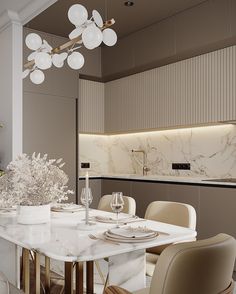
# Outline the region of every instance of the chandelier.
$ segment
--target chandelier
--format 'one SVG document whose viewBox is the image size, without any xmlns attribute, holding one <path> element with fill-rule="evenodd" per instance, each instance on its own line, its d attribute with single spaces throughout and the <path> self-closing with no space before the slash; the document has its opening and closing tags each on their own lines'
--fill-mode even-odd
<svg viewBox="0 0 236 294">
<path fill-rule="evenodd" d="M 55 66 L 57 68 L 62 68 L 66 60 L 69 67 L 75 70 L 78 70 L 82 68 L 85 62 L 84 57 L 78 50 L 83 46 L 90 50 L 94 49 L 101 45 L 102 41 L 106 46 L 112 46 L 116 44 L 117 40 L 116 32 L 110 28 L 115 22 L 114 18 L 104 22 L 101 16 L 97 10 L 93 10 L 91 18 L 88 19 L 88 11 L 83 5 L 75 4 L 68 9 L 68 15 L 69 21 L 76 27 L 69 35 L 69 41 L 53 49 L 48 42 L 35 33 L 31 33 L 26 36 L 25 42 L 27 47 L 32 51 L 27 58 L 27 62 L 24 66 L 25 70 L 23 72 L 23 79 L 29 76 L 31 81 L 35 84 L 41 84 L 45 79 L 45 75 L 43 71 Z"/>
</svg>

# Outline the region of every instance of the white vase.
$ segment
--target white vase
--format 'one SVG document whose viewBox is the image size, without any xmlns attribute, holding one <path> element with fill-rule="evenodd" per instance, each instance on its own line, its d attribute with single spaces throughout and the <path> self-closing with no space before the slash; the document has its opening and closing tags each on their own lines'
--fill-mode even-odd
<svg viewBox="0 0 236 294">
<path fill-rule="evenodd" d="M 48 205 L 32 206 L 27 206 L 19 205 L 17 209 L 17 219 L 18 223 L 23 224 L 27 224 L 31 225 L 36 224 L 40 224 L 50 222 L 51 215 L 50 210 L 50 204 L 46 204 Z"/>
</svg>

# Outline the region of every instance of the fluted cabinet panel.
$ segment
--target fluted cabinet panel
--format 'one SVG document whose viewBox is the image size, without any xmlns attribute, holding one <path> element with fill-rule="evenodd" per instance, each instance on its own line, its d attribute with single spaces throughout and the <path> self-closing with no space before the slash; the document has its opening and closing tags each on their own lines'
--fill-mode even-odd
<svg viewBox="0 0 236 294">
<path fill-rule="evenodd" d="M 236 46 L 232 46 L 227 48 L 192 58 L 151 70 L 109 82 L 105 84 L 105 131 L 110 132 L 117 132 L 130 131 L 154 128 L 163 128 L 192 125 L 212 123 L 220 121 L 236 119 L 236 91 L 235 87 L 236 81 Z"/>
<path fill-rule="evenodd" d="M 104 133 L 104 83 L 97 82 L 79 79 L 79 131 L 87 133 Z"/>
</svg>

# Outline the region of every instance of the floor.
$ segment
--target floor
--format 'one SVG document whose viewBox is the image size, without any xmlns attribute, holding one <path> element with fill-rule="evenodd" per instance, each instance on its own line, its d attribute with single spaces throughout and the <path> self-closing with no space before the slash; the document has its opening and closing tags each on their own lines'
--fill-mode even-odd
<svg viewBox="0 0 236 294">
<path fill-rule="evenodd" d="M 60 278 L 64 276 L 63 264 L 55 261 L 52 261 L 52 262 L 51 266 L 52 270 L 56 271 L 57 273 L 54 272 L 52 275 L 51 292 L 51 294 L 59 294 L 63 293 L 63 287 L 64 281 Z M 95 273 L 94 277 L 95 285 L 95 293 L 98 294 L 102 294 L 103 292 L 103 288 L 104 286 L 96 268 L 95 266 Z M 103 273 L 103 274 L 105 278 L 108 270 L 107 263 L 107 262 L 103 260 L 100 260 L 99 263 L 101 269 Z M 41 278 L 43 284 L 44 281 L 44 269 L 42 266 L 42 273 Z M 147 277 L 147 286 L 149 286 L 151 281 L 151 278 Z M 236 270 L 233 275 L 233 279 L 236 280 Z M 43 288 L 40 293 L 44 294 Z M 233 293 L 236 294 L 236 288 Z M 33 289 L 33 285 L 31 285 L 31 289 Z M 32 264 L 32 269 L 33 269 L 33 265 Z M 33 270 L 30 271 L 33 273 Z"/>
</svg>

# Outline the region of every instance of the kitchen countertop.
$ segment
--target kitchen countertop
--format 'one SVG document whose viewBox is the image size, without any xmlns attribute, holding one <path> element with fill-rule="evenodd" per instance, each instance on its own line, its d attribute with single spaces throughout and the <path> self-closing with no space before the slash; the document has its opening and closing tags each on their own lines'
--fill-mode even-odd
<svg viewBox="0 0 236 294">
<path fill-rule="evenodd" d="M 209 181 L 207 181 L 213 178 L 199 177 L 191 177 L 185 176 L 187 177 L 177 176 L 168 176 L 154 175 L 150 175 L 144 176 L 136 174 L 104 174 L 102 175 L 91 175 L 90 178 L 93 179 L 112 179 L 129 180 L 138 181 L 163 182 L 181 184 L 191 184 L 195 185 L 214 186 L 220 186 L 235 187 L 236 189 L 236 183 L 229 182 L 225 182 Z M 84 176 L 80 176 L 79 179 L 83 179 L 86 177 Z"/>
</svg>

